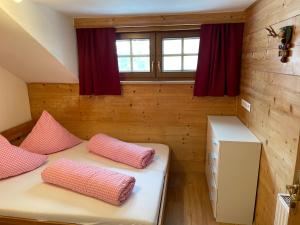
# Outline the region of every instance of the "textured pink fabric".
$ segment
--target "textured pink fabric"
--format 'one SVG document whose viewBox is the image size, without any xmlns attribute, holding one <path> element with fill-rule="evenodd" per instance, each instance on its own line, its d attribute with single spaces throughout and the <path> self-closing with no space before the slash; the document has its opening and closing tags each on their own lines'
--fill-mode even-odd
<svg viewBox="0 0 300 225">
<path fill-rule="evenodd" d="M 72 160 L 64 159 L 59 159 L 51 165 L 46 168 L 42 173 L 42 178 L 45 182 L 49 183 L 66 188 L 85 195 L 99 199 L 114 205 L 120 205 L 126 201 L 129 197 L 132 192 L 133 188 L 135 184 L 135 178 L 130 176 L 125 175 L 105 169 L 80 163 Z"/>
<path fill-rule="evenodd" d="M 113 160 L 119 162 L 132 166 L 136 168 L 144 168 L 148 166 L 152 162 L 155 153 L 154 149 L 148 147 L 144 147 L 134 144 L 121 141 L 103 134 L 97 134 L 91 138 L 87 146 L 90 151 L 94 153 L 105 157 Z"/>
<path fill-rule="evenodd" d="M 49 154 L 53 153 L 70 148 L 82 142 L 83 141 L 72 134 L 58 123 L 48 112 L 44 111 L 31 132 L 26 138 L 20 146 L 22 148 L 35 153 L 44 154 Z"/>
<path fill-rule="evenodd" d="M 47 161 L 47 156 L 33 153 L 24 150 L 20 148 L 10 144 L 7 139 L 0 135 L 0 179 L 2 179 L 18 175 L 27 172 L 31 171 L 37 168 Z"/>
</svg>

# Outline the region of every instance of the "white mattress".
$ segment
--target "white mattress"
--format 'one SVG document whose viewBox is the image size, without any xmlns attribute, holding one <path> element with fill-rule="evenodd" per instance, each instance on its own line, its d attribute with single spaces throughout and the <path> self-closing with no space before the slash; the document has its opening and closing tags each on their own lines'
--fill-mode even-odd
<svg viewBox="0 0 300 225">
<path fill-rule="evenodd" d="M 144 146 L 152 146 L 156 151 L 156 155 L 153 163 L 145 169 L 141 170 L 111 161 L 90 153 L 85 148 L 86 142 L 68 150 L 54 154 L 50 156 L 47 164 L 31 172 L 15 177 L 0 181 L 0 215 L 7 216 L 34 219 L 41 221 L 54 221 L 71 223 L 99 225 L 103 224 L 108 225 L 152 225 L 157 224 L 160 206 L 161 197 L 168 160 L 169 150 L 167 146 L 159 144 L 140 144 Z M 46 167 L 48 163 L 62 157 L 72 159 L 103 167 L 136 177 L 136 183 L 132 195 L 125 204 L 119 207 L 111 205 L 96 199 L 92 198 L 58 187 L 43 183 L 40 174 L 42 170 Z"/>
</svg>

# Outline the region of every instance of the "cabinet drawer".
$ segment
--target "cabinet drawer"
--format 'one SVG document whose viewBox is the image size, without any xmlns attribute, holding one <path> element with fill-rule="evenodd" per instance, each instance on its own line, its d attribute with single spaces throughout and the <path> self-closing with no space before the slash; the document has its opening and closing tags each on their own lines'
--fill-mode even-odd
<svg viewBox="0 0 300 225">
<path fill-rule="evenodd" d="M 212 168 L 211 174 L 211 178 L 214 183 L 216 186 L 217 188 L 218 186 L 218 178 L 217 180 L 218 176 L 218 171 L 213 169 Z"/>
<path fill-rule="evenodd" d="M 211 150 L 213 151 L 217 151 L 218 153 L 219 149 L 219 142 L 216 138 L 212 138 L 211 140 L 212 144 L 211 142 L 212 147 Z"/>
<path fill-rule="evenodd" d="M 216 173 L 218 172 L 219 156 L 219 152 L 215 151 L 211 151 L 209 154 L 209 164 L 210 170 L 214 171 Z"/>
<path fill-rule="evenodd" d="M 218 183 L 218 178 L 217 180 L 218 175 L 218 171 L 219 157 L 219 153 L 215 151 L 210 151 L 212 152 L 208 152 L 206 158 L 206 174 L 209 178 L 209 179 L 214 181 L 217 186 Z"/>
<path fill-rule="evenodd" d="M 219 151 L 219 143 L 218 139 L 214 138 L 210 138 L 212 139 L 208 139 L 207 142 L 207 150 L 208 152 L 213 151 Z"/>
<path fill-rule="evenodd" d="M 214 216 L 216 219 L 217 209 L 216 211 L 217 207 L 217 188 L 213 185 L 210 186 L 209 194 L 212 207 Z"/>
<path fill-rule="evenodd" d="M 219 146 L 219 142 L 216 135 L 215 134 L 210 125 L 208 126 L 207 141 L 207 150 L 208 152 L 214 150 L 218 150 Z"/>
</svg>

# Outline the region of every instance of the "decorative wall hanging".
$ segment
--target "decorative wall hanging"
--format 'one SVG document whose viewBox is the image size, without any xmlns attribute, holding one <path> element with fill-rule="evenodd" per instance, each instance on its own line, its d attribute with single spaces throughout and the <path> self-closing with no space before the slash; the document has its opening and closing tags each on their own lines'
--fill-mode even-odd
<svg viewBox="0 0 300 225">
<path fill-rule="evenodd" d="M 291 43 L 294 27 L 292 26 L 287 26 L 280 28 L 280 29 L 279 33 L 276 33 L 274 29 L 271 26 L 267 28 L 264 28 L 270 33 L 267 35 L 275 38 L 279 38 L 281 43 L 279 46 L 279 55 L 281 58 L 281 62 L 283 63 L 287 63 L 288 61 L 288 57 L 290 56 L 290 52 L 289 50 L 291 47 Z"/>
</svg>

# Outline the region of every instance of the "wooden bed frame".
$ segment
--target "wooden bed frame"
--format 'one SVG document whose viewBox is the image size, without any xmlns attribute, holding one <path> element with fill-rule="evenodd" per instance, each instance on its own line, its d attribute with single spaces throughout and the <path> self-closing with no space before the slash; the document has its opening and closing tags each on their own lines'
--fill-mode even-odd
<svg viewBox="0 0 300 225">
<path fill-rule="evenodd" d="M 19 145 L 29 133 L 32 129 L 35 123 L 36 122 L 32 120 L 25 123 L 15 127 L 7 130 L 1 133 L 2 135 L 8 139 L 11 143 L 15 145 Z M 54 221 L 39 221 L 30 219 L 13 217 L 1 216 L 0 214 L 0 224 L 11 225 L 78 225 L 78 224 L 58 222 Z M 170 162 L 169 161 L 167 168 L 166 175 L 164 179 L 164 183 L 160 206 L 159 215 L 157 223 L 157 225 L 163 225 L 165 205 L 166 203 L 167 187 L 169 175 L 169 166 Z"/>
</svg>

